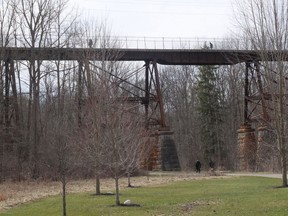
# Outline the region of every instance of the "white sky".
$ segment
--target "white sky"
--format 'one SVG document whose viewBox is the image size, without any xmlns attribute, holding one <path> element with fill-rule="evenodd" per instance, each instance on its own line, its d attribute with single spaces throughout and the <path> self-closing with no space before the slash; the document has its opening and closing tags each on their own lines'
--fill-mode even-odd
<svg viewBox="0 0 288 216">
<path fill-rule="evenodd" d="M 106 20 L 114 35 L 119 36 L 155 37 L 187 37 L 192 38 L 196 37 L 201 38 L 219 38 L 229 36 L 233 26 L 233 19 L 232 0 L 69 0 L 86 16 L 96 18 L 101 21 Z"/>
</svg>

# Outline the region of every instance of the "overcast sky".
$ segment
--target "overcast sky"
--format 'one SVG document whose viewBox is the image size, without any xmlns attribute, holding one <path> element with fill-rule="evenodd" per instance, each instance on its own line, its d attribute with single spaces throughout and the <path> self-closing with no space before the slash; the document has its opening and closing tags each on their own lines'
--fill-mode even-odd
<svg viewBox="0 0 288 216">
<path fill-rule="evenodd" d="M 107 20 L 109 26 L 112 30 L 113 34 L 118 36 L 161 37 L 180 37 L 219 38 L 229 36 L 230 32 L 233 27 L 232 23 L 233 19 L 232 0 L 71 0 L 85 16 L 94 17 L 100 20 Z"/>
</svg>

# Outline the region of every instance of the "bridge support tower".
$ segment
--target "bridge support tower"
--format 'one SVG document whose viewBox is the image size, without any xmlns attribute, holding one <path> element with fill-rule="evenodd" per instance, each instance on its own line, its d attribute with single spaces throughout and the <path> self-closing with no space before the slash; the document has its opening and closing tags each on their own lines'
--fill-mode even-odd
<svg viewBox="0 0 288 216">
<path fill-rule="evenodd" d="M 267 160 L 267 153 L 268 131 L 267 123 L 269 122 L 269 117 L 267 109 L 267 101 L 269 98 L 269 94 L 266 93 L 264 87 L 260 69 L 260 63 L 256 61 L 252 62 L 246 62 L 245 74 L 244 91 L 244 123 L 240 127 L 238 131 L 238 164 L 237 169 L 241 171 L 264 171 L 264 166 L 263 159 L 266 158 Z"/>
<path fill-rule="evenodd" d="M 171 129 L 166 125 L 165 116 L 164 106 L 160 83 L 160 79 L 156 61 L 145 61 L 145 96 L 142 102 L 145 108 L 146 128 L 151 131 L 152 135 L 151 142 L 147 145 L 150 145 L 149 161 L 147 166 L 149 170 L 161 170 L 165 171 L 180 170 L 180 166 L 176 147 L 172 136 L 173 132 L 169 130 Z"/>
</svg>

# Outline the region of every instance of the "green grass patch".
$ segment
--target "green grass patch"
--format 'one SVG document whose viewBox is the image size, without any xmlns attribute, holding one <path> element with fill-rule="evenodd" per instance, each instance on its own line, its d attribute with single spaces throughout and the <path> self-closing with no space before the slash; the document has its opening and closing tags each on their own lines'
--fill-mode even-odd
<svg viewBox="0 0 288 216">
<path fill-rule="evenodd" d="M 120 198 L 123 203 L 127 198 L 142 206 L 138 207 L 118 207 L 114 206 L 115 200 L 115 196 L 96 196 L 91 193 L 71 194 L 67 195 L 67 215 L 72 216 L 127 215 L 199 215 L 207 216 L 212 215 L 231 215 L 235 216 L 250 215 L 256 216 L 271 215 L 288 215 L 288 188 L 276 188 L 281 182 L 277 179 L 258 177 L 234 177 L 234 178 L 182 181 L 154 187 L 127 188 L 121 190 L 121 194 Z M 62 204 L 60 196 L 55 196 L 16 207 L 0 214 L 2 216 L 14 215 L 21 216 L 35 215 L 40 216 L 62 215 Z"/>
</svg>

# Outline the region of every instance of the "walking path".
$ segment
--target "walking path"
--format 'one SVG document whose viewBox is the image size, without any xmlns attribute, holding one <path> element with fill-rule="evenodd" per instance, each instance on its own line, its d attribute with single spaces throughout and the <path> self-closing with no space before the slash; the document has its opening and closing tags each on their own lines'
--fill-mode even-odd
<svg viewBox="0 0 288 216">
<path fill-rule="evenodd" d="M 225 175 L 230 176 L 257 176 L 262 177 L 277 178 L 281 179 L 282 178 L 282 174 L 278 173 L 255 173 L 251 172 L 247 173 L 239 173 L 235 172 L 237 173 L 225 173 Z"/>
</svg>

